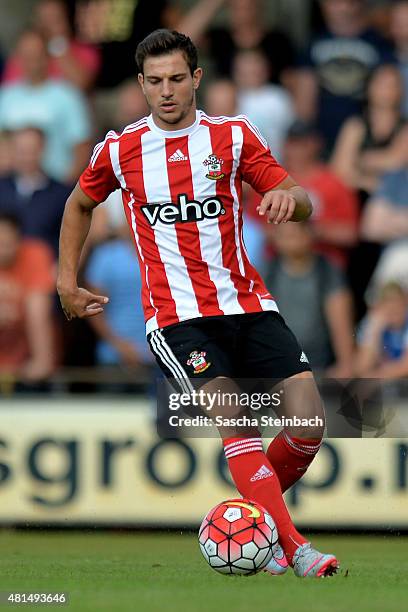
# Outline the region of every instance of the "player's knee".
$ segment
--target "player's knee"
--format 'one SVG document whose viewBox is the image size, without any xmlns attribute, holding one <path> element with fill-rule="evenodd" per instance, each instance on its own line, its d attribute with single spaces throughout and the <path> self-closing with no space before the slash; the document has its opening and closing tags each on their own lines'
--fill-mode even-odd
<svg viewBox="0 0 408 612">
<path fill-rule="evenodd" d="M 286 379 L 286 381 L 290 381 L 299 379 L 300 380 L 314 380 L 314 376 L 312 371 L 308 370 L 309 371 L 305 371 L 297 373 Z"/>
</svg>

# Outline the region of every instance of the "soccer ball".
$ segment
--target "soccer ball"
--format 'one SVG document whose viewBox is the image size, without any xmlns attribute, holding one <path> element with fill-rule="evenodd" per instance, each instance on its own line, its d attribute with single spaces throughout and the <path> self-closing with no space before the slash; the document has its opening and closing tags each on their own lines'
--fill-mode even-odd
<svg viewBox="0 0 408 612">
<path fill-rule="evenodd" d="M 264 568 L 272 558 L 274 549 L 278 539 L 278 534 L 274 521 L 264 508 L 255 502 L 247 499 L 233 499 L 222 502 L 210 510 L 205 517 L 199 529 L 199 543 L 202 554 L 211 567 L 218 572 L 225 574 L 236 574 L 247 575 L 254 574 Z"/>
</svg>

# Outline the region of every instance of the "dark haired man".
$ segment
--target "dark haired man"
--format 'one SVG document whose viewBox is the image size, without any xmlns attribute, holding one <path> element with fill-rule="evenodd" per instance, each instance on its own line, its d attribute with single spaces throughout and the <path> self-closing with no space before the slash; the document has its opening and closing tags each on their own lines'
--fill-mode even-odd
<svg viewBox="0 0 408 612">
<path fill-rule="evenodd" d="M 276 303 L 248 259 L 242 239 L 242 179 L 264 195 L 258 211 L 272 223 L 303 220 L 311 214 L 311 204 L 307 195 L 274 159 L 259 132 L 245 117 L 209 117 L 196 109 L 195 92 L 199 86 L 202 72 L 197 66 L 197 52 L 189 38 L 176 32 L 158 29 L 141 42 L 136 53 L 140 82 L 152 114 L 123 130 L 121 135 L 109 131 L 104 141 L 95 147 L 90 163 L 67 202 L 61 233 L 59 280 L 58 287 L 63 308 L 68 318 L 94 316 L 102 311 L 109 298 L 92 294 L 77 286 L 78 260 L 90 224 L 92 209 L 114 189 L 121 188 L 126 215 L 135 239 L 144 284 L 142 295 L 149 345 L 165 375 L 177 381 L 183 392 L 190 392 L 201 383 L 205 393 L 218 388 L 238 390 L 233 378 L 273 378 L 284 381 L 286 404 L 293 413 L 323 416 L 321 404 L 306 357 L 277 311 Z M 273 573 L 283 573 L 287 568 L 286 556 L 298 577 L 331 575 L 338 567 L 336 557 L 317 552 L 294 527 L 282 497 L 280 477 L 288 488 L 304 473 L 320 446 L 323 430 L 321 418 L 315 429 L 287 428 L 276 437 L 265 455 L 259 431 L 238 432 L 227 426 L 219 428 L 230 470 L 240 494 L 265 506 L 275 520 L 285 555 L 267 568 Z M 224 414 L 225 406 L 214 406 L 211 415 Z M 204 364 L 195 360 L 197 353 L 204 358 Z M 299 378 L 303 384 L 300 397 L 298 385 Z"/>
<path fill-rule="evenodd" d="M 56 259 L 58 252 L 58 244 L 59 230 L 64 209 L 64 204 L 70 191 L 66 185 L 51 178 L 44 172 L 42 163 L 45 146 L 45 134 L 37 128 L 27 127 L 10 133 L 9 140 L 10 144 L 11 172 L 6 176 L 0 178 L 0 212 L 11 212 L 18 216 L 22 225 L 22 231 L 24 236 L 44 241 L 50 246 Z"/>
</svg>

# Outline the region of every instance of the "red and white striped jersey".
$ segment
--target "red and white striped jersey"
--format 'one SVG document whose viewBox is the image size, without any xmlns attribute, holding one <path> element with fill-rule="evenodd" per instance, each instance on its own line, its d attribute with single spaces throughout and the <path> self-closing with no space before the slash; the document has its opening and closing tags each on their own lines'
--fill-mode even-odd
<svg viewBox="0 0 408 612">
<path fill-rule="evenodd" d="M 287 176 L 287 172 L 273 158 L 264 139 L 246 117 L 210 117 L 198 110 L 194 124 L 179 131 L 165 131 L 156 126 L 151 116 L 126 127 L 121 134 L 109 132 L 104 141 L 96 145 L 88 167 L 80 177 L 80 187 L 93 201 L 102 202 L 114 190 L 121 188 L 125 213 L 133 236 L 140 264 L 143 287 L 142 296 L 147 333 L 181 321 L 200 317 L 248 313 L 277 309 L 276 303 L 248 258 L 242 235 L 242 181 L 249 183 L 256 191 L 263 193 L 275 187 Z"/>
</svg>

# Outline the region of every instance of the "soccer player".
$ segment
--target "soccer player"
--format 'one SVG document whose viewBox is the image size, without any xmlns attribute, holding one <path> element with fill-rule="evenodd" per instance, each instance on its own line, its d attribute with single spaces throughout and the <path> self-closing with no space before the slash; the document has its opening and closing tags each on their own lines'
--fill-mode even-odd
<svg viewBox="0 0 408 612">
<path fill-rule="evenodd" d="M 145 313 L 147 338 L 151 349 L 166 376 L 177 380 L 182 390 L 189 393 L 202 377 L 204 389 L 235 387 L 234 377 L 273 378 L 282 382 L 285 390 L 285 411 L 302 416 L 325 416 L 307 359 L 279 313 L 277 305 L 248 259 L 242 237 L 242 180 L 264 195 L 258 213 L 271 223 L 299 222 L 310 216 L 312 207 L 306 192 L 294 182 L 272 156 L 261 134 L 245 117 L 211 117 L 196 109 L 196 93 L 203 72 L 197 65 L 197 51 L 189 38 L 177 32 L 157 30 L 145 38 L 137 47 L 138 78 L 151 111 L 150 115 L 126 127 L 120 135 L 112 131 L 95 148 L 89 164 L 67 201 L 61 230 L 58 292 L 67 318 L 94 316 L 103 311 L 109 297 L 95 295 L 77 285 L 77 274 L 80 256 L 91 222 L 92 210 L 114 190 L 121 188 L 125 213 L 133 236 L 143 279 L 142 300 Z M 226 427 L 219 428 L 232 478 L 243 497 L 255 500 L 268 510 L 276 523 L 283 552 L 266 568 L 273 574 L 284 573 L 290 564 L 297 576 L 318 577 L 334 574 L 338 566 L 335 555 L 319 553 L 296 529 L 291 520 L 282 495 L 306 470 L 319 449 L 324 427 L 314 428 L 286 428 L 273 440 L 265 454 L 258 430 L 241 433 Z M 212 413 L 223 414 L 224 407 L 218 405 Z"/>
</svg>

